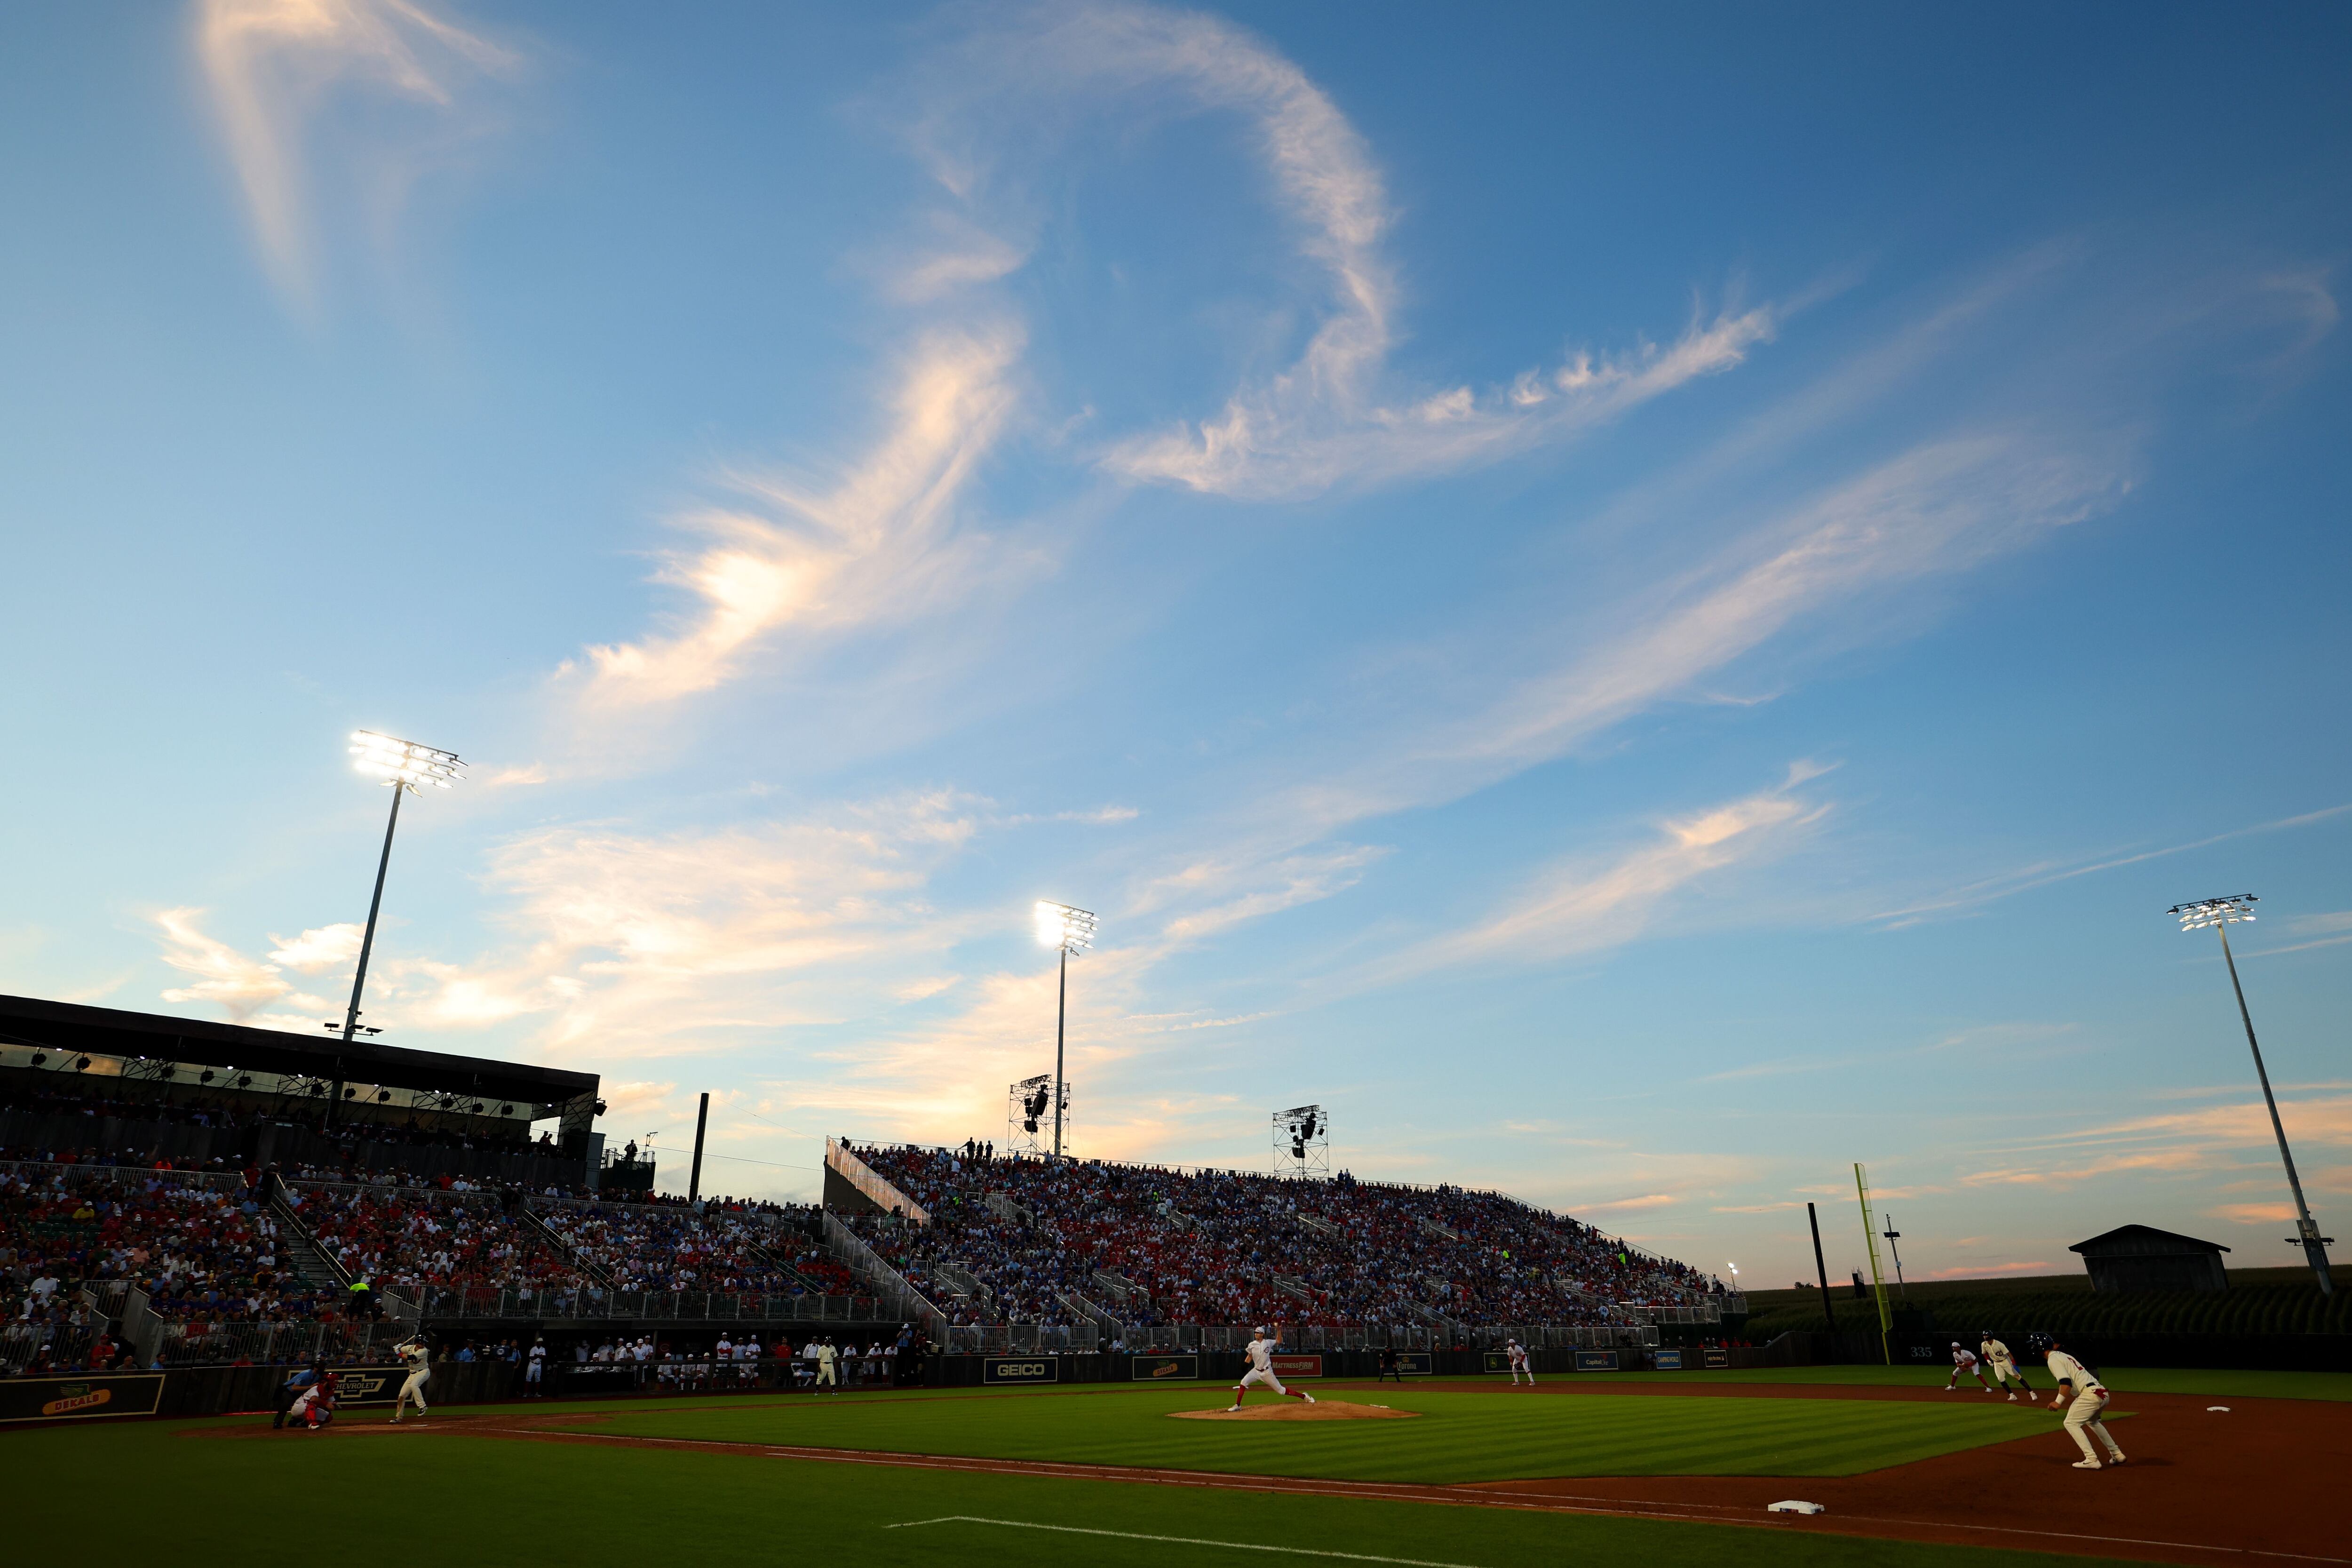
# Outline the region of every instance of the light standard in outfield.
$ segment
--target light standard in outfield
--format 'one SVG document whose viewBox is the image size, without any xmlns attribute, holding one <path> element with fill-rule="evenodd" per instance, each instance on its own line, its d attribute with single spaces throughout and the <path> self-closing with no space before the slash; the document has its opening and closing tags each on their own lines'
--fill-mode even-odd
<svg viewBox="0 0 2352 1568">
<path fill-rule="evenodd" d="M 1054 1104 L 1054 1157 L 1058 1160 L 1063 1153 L 1064 1071 L 1067 959 L 1089 948 L 1097 928 L 1097 916 L 1092 912 L 1064 904 L 1042 900 L 1035 905 L 1036 930 L 1040 942 L 1059 950 L 1059 974 Z"/>
<path fill-rule="evenodd" d="M 2299 1237 L 2288 1239 L 2302 1246 L 2323 1296 L 2332 1296 L 2333 1287 L 2326 1247 L 2331 1238 L 2321 1237 L 2318 1226 L 2309 1213 L 2252 1026 L 2226 931 L 2226 925 L 2256 919 L 2249 907 L 2259 900 L 2254 895 L 2238 895 L 2175 905 L 2168 912 L 2179 918 L 2183 931 L 2210 927 L 2217 930 L 2247 1037 L 2294 1202 Z"/>
<path fill-rule="evenodd" d="M 362 730 L 352 733 L 350 750 L 359 772 L 383 778 L 392 788 L 392 803 L 352 988 L 341 1038 L 347 1047 L 360 1025 L 361 1003 L 402 796 L 427 785 L 448 789 L 457 781 L 463 764 L 456 753 Z M 334 1096 L 330 1104 L 329 1118 L 331 1121 L 343 1094 L 343 1060 L 339 1056 Z"/>
</svg>

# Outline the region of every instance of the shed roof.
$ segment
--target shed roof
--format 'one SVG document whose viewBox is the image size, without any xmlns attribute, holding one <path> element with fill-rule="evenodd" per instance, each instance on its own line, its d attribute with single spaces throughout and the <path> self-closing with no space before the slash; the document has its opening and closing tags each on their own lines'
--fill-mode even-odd
<svg viewBox="0 0 2352 1568">
<path fill-rule="evenodd" d="M 2071 1246 L 2068 1250 L 2087 1256 L 2148 1255 L 2206 1253 L 2221 1253 L 2232 1250 L 2226 1246 L 2135 1223 L 2121 1226 Z"/>
</svg>

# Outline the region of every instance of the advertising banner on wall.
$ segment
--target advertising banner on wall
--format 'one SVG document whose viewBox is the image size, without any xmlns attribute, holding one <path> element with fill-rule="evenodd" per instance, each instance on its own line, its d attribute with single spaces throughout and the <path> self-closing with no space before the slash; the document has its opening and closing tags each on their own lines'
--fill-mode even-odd
<svg viewBox="0 0 2352 1568">
<path fill-rule="evenodd" d="M 1678 1348 L 1660 1348 L 1654 1352 L 1654 1362 L 1656 1370 L 1664 1371 L 1672 1370 L 1678 1371 L 1684 1369 L 1684 1352 Z"/>
<path fill-rule="evenodd" d="M 1319 1378 L 1324 1375 L 1323 1356 L 1318 1353 L 1276 1353 L 1269 1358 L 1274 1375 L 1285 1381 L 1301 1378 Z"/>
<path fill-rule="evenodd" d="M 1134 1355 L 1130 1363 L 1130 1373 L 1132 1380 L 1156 1382 L 1197 1380 L 1199 1376 L 1198 1356 L 1192 1354 Z"/>
<path fill-rule="evenodd" d="M 1579 1350 L 1575 1352 L 1575 1367 L 1578 1372 L 1612 1372 L 1620 1369 L 1619 1351 L 1612 1350 Z"/>
<path fill-rule="evenodd" d="M 154 1415 L 158 1408 L 165 1373 L 100 1374 L 70 1377 L 0 1380 L 0 1422 L 51 1422 L 115 1416 Z"/>
<path fill-rule="evenodd" d="M 1394 1356 L 1397 1370 L 1402 1375 L 1415 1376 L 1433 1375 L 1433 1360 L 1431 1352 L 1395 1352 Z"/>
<path fill-rule="evenodd" d="M 1018 1384 L 1055 1383 L 1058 1381 L 1058 1362 L 1053 1357 L 986 1357 L 982 1359 L 982 1382 L 985 1384 Z"/>
</svg>

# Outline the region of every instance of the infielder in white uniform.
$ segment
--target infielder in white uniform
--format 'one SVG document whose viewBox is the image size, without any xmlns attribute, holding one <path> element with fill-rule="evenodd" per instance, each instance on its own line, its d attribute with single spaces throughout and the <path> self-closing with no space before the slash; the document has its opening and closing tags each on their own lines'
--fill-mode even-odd
<svg viewBox="0 0 2352 1568">
<path fill-rule="evenodd" d="M 394 1348 L 408 1368 L 408 1373 L 396 1399 L 393 1422 L 396 1424 L 402 1421 L 405 1407 L 413 1398 L 419 1418 L 424 1416 L 427 1408 L 424 1392 L 430 1376 L 430 1348 L 421 1337 L 404 1342 Z"/>
<path fill-rule="evenodd" d="M 2038 1402 L 2038 1396 L 2024 1378 L 2011 1352 L 2006 1345 L 1987 1330 L 1980 1337 L 1979 1352 L 1997 1387 L 2005 1388 L 2013 1378 L 2018 1391 L 2025 1392 L 2030 1402 Z M 2017 1391 L 2007 1394 L 2009 1402 L 2015 1402 Z"/>
<path fill-rule="evenodd" d="M 1986 1381 L 1977 1354 L 1955 1341 L 1950 1347 L 1954 1368 L 1947 1388 L 1948 1393 L 1955 1390 L 1958 1376 L 1969 1375 L 1976 1379 L 1984 1392 L 1993 1393 L 1992 1385 Z"/>
<path fill-rule="evenodd" d="M 1286 1389 L 1273 1371 L 1270 1362 L 1279 1344 L 1278 1331 L 1270 1339 L 1265 1327 L 1254 1328 L 1252 1342 L 1244 1349 L 1250 1364 L 1242 1380 L 1234 1389 L 1234 1401 L 1228 1411 L 1240 1411 L 1248 1386 L 1261 1384 L 1272 1389 L 1277 1395 L 1297 1398 L 1311 1405 L 1316 1403 L 1313 1395 L 1303 1391 L 1294 1392 Z"/>
<path fill-rule="evenodd" d="M 1523 1373 L 1528 1385 L 1531 1386 L 1535 1384 L 1528 1351 L 1515 1339 L 1511 1339 L 1507 1344 L 1507 1356 L 1512 1377 L 1513 1386 L 1518 1386 Z"/>
<path fill-rule="evenodd" d="M 2109 1452 L 2111 1464 L 2124 1464 L 2126 1456 L 2100 1417 L 2111 1396 L 2096 1376 L 2053 1341 L 2047 1357 L 2047 1365 L 2057 1384 L 2053 1406 L 2065 1407 L 2064 1427 L 2084 1455 L 2073 1468 L 2096 1470 L 2103 1468 L 2086 1433 L 2095 1433 Z"/>
</svg>

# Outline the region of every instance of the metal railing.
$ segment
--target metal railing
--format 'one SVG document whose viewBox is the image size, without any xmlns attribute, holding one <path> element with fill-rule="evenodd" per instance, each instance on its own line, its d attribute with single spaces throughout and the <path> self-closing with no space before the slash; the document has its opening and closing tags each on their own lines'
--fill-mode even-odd
<svg viewBox="0 0 2352 1568">
<path fill-rule="evenodd" d="M 824 1213 L 824 1241 L 828 1250 L 872 1289 L 877 1302 L 904 1321 L 919 1322 L 934 1340 L 943 1341 L 949 1325 L 944 1313 L 919 1292 L 899 1272 L 846 1226 L 834 1213 Z"/>
<path fill-rule="evenodd" d="M 886 1213 L 899 1215 L 920 1225 L 928 1225 L 930 1217 L 927 1210 L 881 1174 L 873 1170 L 846 1145 L 829 1136 L 825 1141 L 824 1158 L 828 1167 Z"/>
<path fill-rule="evenodd" d="M 474 1288 L 426 1288 L 415 1292 L 415 1305 L 426 1319 L 526 1319 L 551 1321 L 619 1320 L 692 1321 L 837 1322 L 876 1318 L 877 1303 L 866 1297 L 763 1292 L 635 1291 L 569 1287 L 539 1290 Z"/>
</svg>

